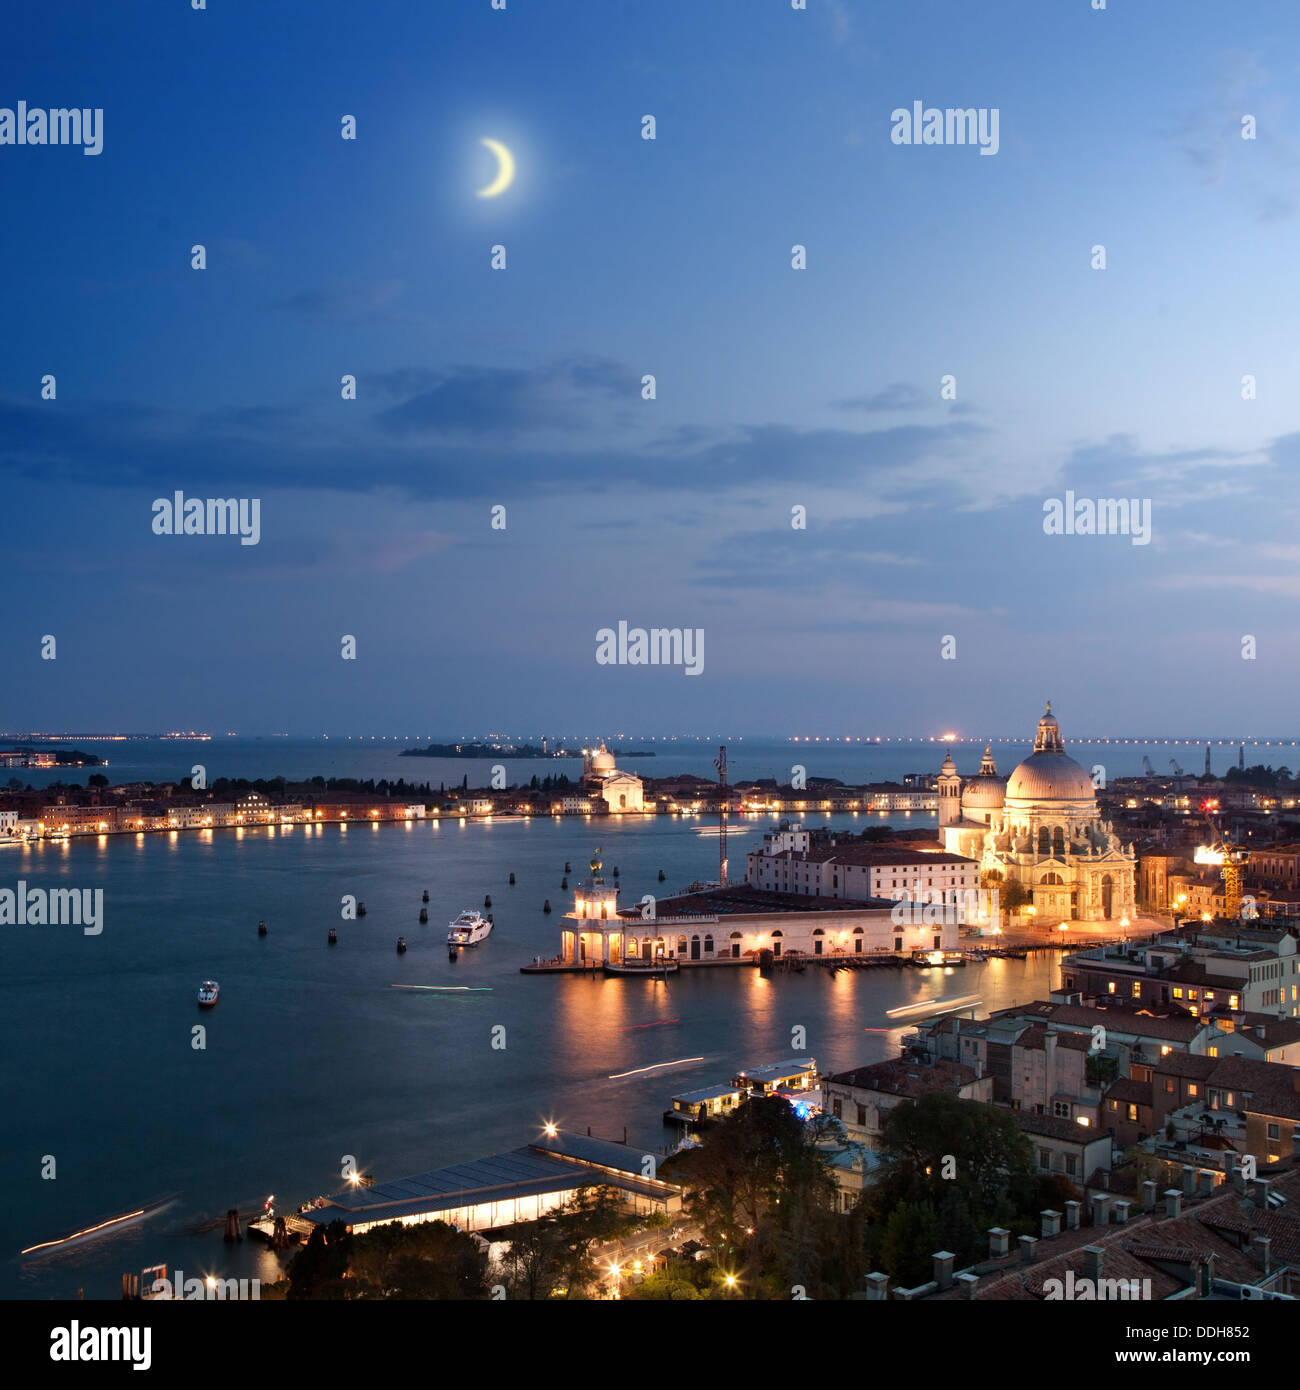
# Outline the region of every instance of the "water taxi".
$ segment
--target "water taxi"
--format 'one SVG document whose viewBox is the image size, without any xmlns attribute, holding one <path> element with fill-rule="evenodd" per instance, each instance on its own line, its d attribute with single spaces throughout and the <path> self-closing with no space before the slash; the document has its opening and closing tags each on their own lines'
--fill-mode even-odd
<svg viewBox="0 0 1300 1390">
<path fill-rule="evenodd" d="M 200 985 L 197 997 L 200 1007 L 212 1007 L 218 1000 L 220 987 L 216 981 L 206 980 Z"/>
</svg>

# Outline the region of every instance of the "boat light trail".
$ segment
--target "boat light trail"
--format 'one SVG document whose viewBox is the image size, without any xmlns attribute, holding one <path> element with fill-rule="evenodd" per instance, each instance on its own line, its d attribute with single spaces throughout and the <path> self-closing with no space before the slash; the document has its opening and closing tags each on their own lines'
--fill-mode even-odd
<svg viewBox="0 0 1300 1390">
<path fill-rule="evenodd" d="M 416 985 L 412 984 L 391 984 L 391 988 L 437 992 L 492 992 L 492 987 L 440 986 Z"/>
<path fill-rule="evenodd" d="M 143 1215 L 146 1209 L 142 1208 L 135 1211 L 118 1216 L 93 1226 L 52 1241 L 38 1244 L 20 1251 L 23 1255 L 39 1250 L 55 1247 L 94 1233 L 101 1231 Z"/>
<path fill-rule="evenodd" d="M 632 1025 L 625 1025 L 620 1028 L 620 1031 L 626 1031 L 636 1029 L 640 1029 L 679 1023 L 679 1018 L 671 1019 Z"/>
<path fill-rule="evenodd" d="M 699 1062 L 705 1059 L 701 1056 L 653 1064 L 621 1073 L 609 1075 L 608 1079 L 618 1079 L 661 1069 Z"/>
<path fill-rule="evenodd" d="M 967 994 L 944 999 L 931 999 L 885 1011 L 888 1017 L 899 1018 L 928 1013 L 936 1013 L 967 1008 L 982 1001 L 982 997 L 977 994 Z"/>
</svg>

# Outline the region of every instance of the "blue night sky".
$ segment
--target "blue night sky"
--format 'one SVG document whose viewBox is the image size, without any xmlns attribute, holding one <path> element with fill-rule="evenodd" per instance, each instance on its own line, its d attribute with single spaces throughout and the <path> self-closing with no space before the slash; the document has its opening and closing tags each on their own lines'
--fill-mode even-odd
<svg viewBox="0 0 1300 1390">
<path fill-rule="evenodd" d="M 1 145 L 0 469 L 5 480 L 2 729 L 463 733 L 560 729 L 905 734 L 1027 725 L 1050 695 L 1072 734 L 1296 734 L 1300 357 L 1300 8 L 1161 0 L 869 3 L 845 0 L 544 0 L 280 4 L 24 5 L 9 17 L 0 67 L 0 106 L 104 108 L 104 151 Z M 596 665 L 596 630 L 619 623 L 704 629 L 705 672 Z M 152 534 L 152 500 L 186 495 L 261 498 L 261 542 Z M 1043 502 L 1069 489 L 1081 497 L 1150 498 L 1153 539 L 1044 535 Z M 998 108 L 1000 151 L 891 143 L 891 111 L 925 105 Z M 485 136 L 510 147 L 518 175 L 500 198 L 475 197 L 496 171 Z M 358 660 L 340 660 L 341 635 L 357 637 Z"/>
</svg>

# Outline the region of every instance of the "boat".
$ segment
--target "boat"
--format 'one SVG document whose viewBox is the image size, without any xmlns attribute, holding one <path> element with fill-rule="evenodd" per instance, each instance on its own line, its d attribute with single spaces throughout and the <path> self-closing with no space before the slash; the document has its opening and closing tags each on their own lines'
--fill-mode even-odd
<svg viewBox="0 0 1300 1390">
<path fill-rule="evenodd" d="M 610 975 L 650 977 L 658 977 L 679 971 L 679 962 L 674 958 L 659 957 L 651 960 L 634 959 L 630 958 L 617 962 L 606 961 L 603 966 L 604 972 Z"/>
<path fill-rule="evenodd" d="M 197 997 L 199 1005 L 203 1007 L 213 1007 L 218 1000 L 220 987 L 217 981 L 207 980 L 200 985 Z"/>
<path fill-rule="evenodd" d="M 404 937 L 399 937 L 396 946 L 397 953 L 405 953 L 407 949 L 407 945 Z"/>
<path fill-rule="evenodd" d="M 967 962 L 964 953 L 958 950 L 917 950 L 912 953 L 911 963 L 915 968 L 952 967 L 965 966 Z"/>
<path fill-rule="evenodd" d="M 473 910 L 463 910 L 449 926 L 447 941 L 450 946 L 462 946 L 478 944 L 489 936 L 493 928 L 492 918 Z"/>
</svg>

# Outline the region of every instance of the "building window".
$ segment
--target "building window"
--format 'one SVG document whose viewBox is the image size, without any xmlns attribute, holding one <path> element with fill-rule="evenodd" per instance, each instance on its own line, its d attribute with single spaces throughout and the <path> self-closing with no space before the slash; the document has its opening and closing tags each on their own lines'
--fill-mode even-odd
<svg viewBox="0 0 1300 1390">
<path fill-rule="evenodd" d="M 1199 1092 L 1199 1086 L 1195 1083 L 1189 1083 L 1188 1091 L 1190 1097 L 1194 1098 L 1198 1096 Z"/>
<path fill-rule="evenodd" d="M 832 1113 L 835 1118 L 842 1118 L 842 1101 L 838 1098 L 833 1100 L 832 1105 Z"/>
<path fill-rule="evenodd" d="M 1077 1162 L 1075 1155 L 1070 1154 L 1065 1156 L 1065 1170 L 1068 1176 L 1074 1176 L 1076 1172 Z"/>
<path fill-rule="evenodd" d="M 1274 1123 L 1270 1123 L 1267 1127 L 1267 1136 L 1269 1140 L 1278 1140 L 1280 1137 L 1280 1128 L 1278 1124 Z"/>
<path fill-rule="evenodd" d="M 1167 1094 L 1172 1094 L 1175 1089 L 1174 1079 L 1166 1078 L 1165 1083 L 1165 1090 Z"/>
<path fill-rule="evenodd" d="M 864 1128 L 867 1122 L 866 1111 L 866 1107 L 861 1104 L 857 1104 L 857 1124 Z"/>
<path fill-rule="evenodd" d="M 1138 1112 L 1136 1104 L 1129 1104 L 1127 1107 L 1127 1119 L 1131 1122 L 1136 1122 L 1138 1118 Z"/>
<path fill-rule="evenodd" d="M 1051 1166 L 1051 1152 L 1047 1149 L 1040 1149 L 1038 1155 L 1039 1168 L 1045 1170 L 1050 1170 Z"/>
</svg>

